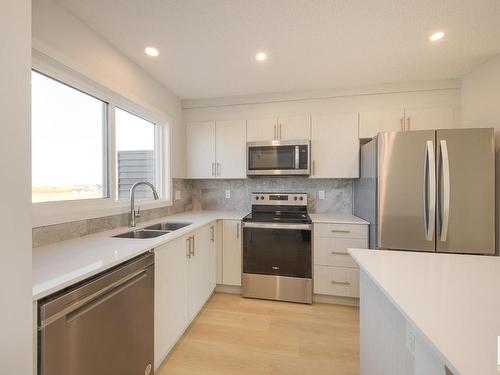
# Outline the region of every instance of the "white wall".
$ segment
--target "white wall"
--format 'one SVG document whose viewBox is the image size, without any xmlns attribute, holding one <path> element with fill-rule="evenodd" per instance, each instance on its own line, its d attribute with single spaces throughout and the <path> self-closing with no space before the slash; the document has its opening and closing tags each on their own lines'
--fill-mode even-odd
<svg viewBox="0 0 500 375">
<path fill-rule="evenodd" d="M 172 119 L 172 177 L 181 177 L 185 176 L 185 131 L 182 121 L 181 101 L 176 96 L 150 76 L 144 70 L 127 58 L 85 24 L 52 0 L 34 0 L 33 5 L 33 47 L 95 81 L 139 104 L 153 109 L 161 113 L 168 114 Z"/>
<path fill-rule="evenodd" d="M 2 198 L 0 221 L 0 299 L 1 303 L 0 314 L 1 329 L 0 334 L 0 373 L 25 375 L 32 374 L 32 317 L 31 266 L 31 217 L 30 120 L 30 106 L 31 6 L 31 0 L 11 0 L 2 2 L 0 17 L 0 116 L 0 127 L 2 134 L 0 138 L 0 194 Z"/>
<path fill-rule="evenodd" d="M 462 127 L 494 127 L 496 130 L 496 144 L 498 149 L 500 146 L 500 54 L 494 58 L 481 65 L 464 77 L 462 83 Z"/>
</svg>

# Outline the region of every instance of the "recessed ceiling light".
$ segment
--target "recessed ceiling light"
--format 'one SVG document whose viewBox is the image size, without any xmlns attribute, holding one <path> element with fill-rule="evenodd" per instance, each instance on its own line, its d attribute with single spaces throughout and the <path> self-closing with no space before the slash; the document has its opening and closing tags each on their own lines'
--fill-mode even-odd
<svg viewBox="0 0 500 375">
<path fill-rule="evenodd" d="M 156 48 L 152 47 L 146 47 L 145 49 L 145 53 L 150 56 L 155 57 L 159 55 L 159 51 Z"/>
<path fill-rule="evenodd" d="M 429 37 L 430 41 L 436 41 L 440 40 L 444 37 L 445 33 L 441 31 L 433 33 L 433 34 Z"/>
<path fill-rule="evenodd" d="M 264 52 L 258 52 L 255 57 L 257 61 L 265 61 L 267 58 L 267 54 Z"/>
</svg>

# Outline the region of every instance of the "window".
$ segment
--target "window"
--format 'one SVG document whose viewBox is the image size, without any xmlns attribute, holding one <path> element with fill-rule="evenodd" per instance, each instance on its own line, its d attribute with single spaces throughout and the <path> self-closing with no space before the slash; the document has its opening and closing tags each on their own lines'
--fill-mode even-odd
<svg viewBox="0 0 500 375">
<path fill-rule="evenodd" d="M 161 184 L 158 184 L 157 167 L 156 128 L 156 124 L 116 107 L 115 114 L 116 150 L 117 170 L 117 200 L 128 199 L 131 186 L 136 182 L 141 181 L 147 181 L 152 183 L 159 189 Z M 151 190 L 147 187 L 142 186 L 137 188 L 136 197 L 141 198 L 153 198 Z"/>
<path fill-rule="evenodd" d="M 32 71 L 32 202 L 43 202 L 103 198 L 108 197 L 107 158 L 107 103 L 39 73 Z"/>
</svg>

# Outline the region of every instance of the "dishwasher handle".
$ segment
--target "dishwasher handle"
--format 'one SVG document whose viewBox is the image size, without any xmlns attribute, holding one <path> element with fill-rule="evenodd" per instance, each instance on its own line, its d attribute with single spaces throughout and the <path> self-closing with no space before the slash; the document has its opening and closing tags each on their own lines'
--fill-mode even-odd
<svg viewBox="0 0 500 375">
<path fill-rule="evenodd" d="M 147 277 L 147 270 L 142 270 L 121 280 L 115 285 L 100 291 L 89 297 L 89 300 L 82 305 L 78 306 L 72 306 L 73 310 L 66 313 L 66 322 L 70 323 L 86 313 L 135 284 L 146 277 Z"/>
</svg>

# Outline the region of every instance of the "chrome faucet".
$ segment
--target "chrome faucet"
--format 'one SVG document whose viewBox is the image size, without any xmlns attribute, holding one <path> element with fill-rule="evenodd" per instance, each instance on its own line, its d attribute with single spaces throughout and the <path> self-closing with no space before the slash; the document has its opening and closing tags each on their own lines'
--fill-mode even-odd
<svg viewBox="0 0 500 375">
<path fill-rule="evenodd" d="M 156 200 L 160 199 L 157 191 L 154 185 L 149 182 L 145 181 L 141 181 L 133 184 L 130 190 L 130 201 L 131 205 L 130 210 L 130 219 L 129 226 L 131 227 L 135 227 L 136 225 L 136 217 L 140 217 L 140 206 L 136 212 L 135 208 L 135 192 L 137 187 L 141 185 L 145 185 L 150 187 L 153 193 L 154 199 Z"/>
</svg>

